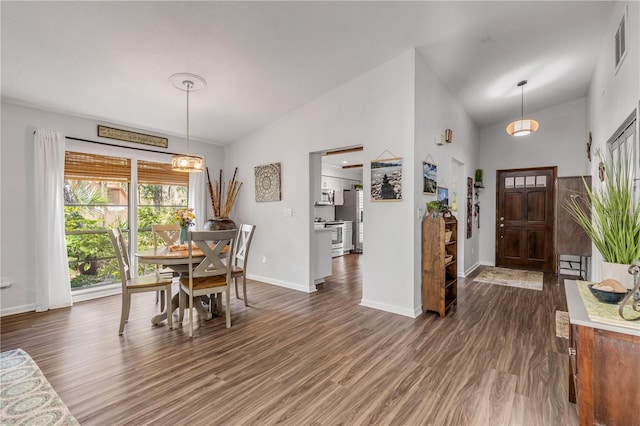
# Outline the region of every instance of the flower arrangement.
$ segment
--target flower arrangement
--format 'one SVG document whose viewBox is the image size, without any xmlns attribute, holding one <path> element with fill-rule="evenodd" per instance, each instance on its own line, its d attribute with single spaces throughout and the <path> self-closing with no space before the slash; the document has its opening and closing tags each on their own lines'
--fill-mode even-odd
<svg viewBox="0 0 640 426">
<path fill-rule="evenodd" d="M 186 227 L 190 226 L 194 224 L 195 215 L 193 212 L 193 207 L 188 209 L 180 209 L 176 210 L 175 216 L 176 222 L 177 220 L 181 227 Z"/>
</svg>

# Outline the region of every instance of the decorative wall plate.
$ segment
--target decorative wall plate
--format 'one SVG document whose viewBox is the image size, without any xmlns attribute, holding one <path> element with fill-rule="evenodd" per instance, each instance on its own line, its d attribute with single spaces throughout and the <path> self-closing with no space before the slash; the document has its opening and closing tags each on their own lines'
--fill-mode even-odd
<svg viewBox="0 0 640 426">
<path fill-rule="evenodd" d="M 281 163 L 273 163 L 271 164 L 257 166 L 254 168 L 255 174 L 255 197 L 256 202 L 281 201 Z"/>
</svg>

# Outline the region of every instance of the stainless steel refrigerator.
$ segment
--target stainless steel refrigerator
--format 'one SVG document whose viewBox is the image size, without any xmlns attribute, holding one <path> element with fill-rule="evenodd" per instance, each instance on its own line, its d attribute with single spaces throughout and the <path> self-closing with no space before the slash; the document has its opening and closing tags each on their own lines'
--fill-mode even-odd
<svg viewBox="0 0 640 426">
<path fill-rule="evenodd" d="M 353 221 L 353 229 L 352 242 L 355 253 L 363 253 L 363 200 L 364 198 L 362 189 L 343 190 L 344 198 L 344 204 L 342 205 L 335 206 L 335 216 L 337 220 L 348 221 Z"/>
</svg>

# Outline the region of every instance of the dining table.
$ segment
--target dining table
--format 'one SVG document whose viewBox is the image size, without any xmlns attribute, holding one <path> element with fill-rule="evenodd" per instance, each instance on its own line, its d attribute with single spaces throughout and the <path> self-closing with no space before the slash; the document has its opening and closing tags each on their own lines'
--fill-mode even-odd
<svg viewBox="0 0 640 426">
<path fill-rule="evenodd" d="M 173 269 L 175 272 L 184 273 L 188 273 L 189 257 L 188 243 L 168 246 L 158 246 L 154 248 L 145 249 L 135 253 L 138 263 L 160 265 Z M 172 296 L 171 307 L 167 307 L 163 312 L 157 315 L 152 318 L 152 324 L 157 325 L 167 319 L 167 315 L 179 308 L 179 292 Z M 213 315 L 211 311 L 207 310 L 201 297 L 196 297 L 193 301 L 199 300 L 194 306 L 203 319 L 207 320 L 211 319 Z M 198 247 L 192 247 L 192 254 L 193 263 L 197 264 L 205 258 L 204 254 Z M 222 254 L 228 252 L 228 246 L 222 249 Z"/>
</svg>

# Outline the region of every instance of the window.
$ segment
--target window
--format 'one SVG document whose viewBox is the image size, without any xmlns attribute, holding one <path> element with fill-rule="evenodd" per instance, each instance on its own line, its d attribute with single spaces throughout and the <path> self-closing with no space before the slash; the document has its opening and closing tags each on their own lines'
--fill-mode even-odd
<svg viewBox="0 0 640 426">
<path fill-rule="evenodd" d="M 65 158 L 65 222 L 67 249 L 72 289 L 103 285 L 119 281 L 119 268 L 108 233 L 109 228 L 118 227 L 130 233 L 132 220 L 136 225 L 137 235 L 129 240 L 137 241 L 138 250 L 150 247 L 152 243 L 150 229 L 152 223 L 172 223 L 174 209 L 187 207 L 188 187 L 188 174 L 172 172 L 170 164 L 95 154 L 67 151 Z M 131 197 L 131 182 L 137 182 L 135 199 Z"/>
<path fill-rule="evenodd" d="M 625 40 L 626 36 L 625 31 L 625 25 L 626 13 L 623 15 L 614 39 L 615 47 L 614 45 L 615 57 L 615 68 L 616 74 L 621 64 L 626 55 L 626 44 Z"/>
<path fill-rule="evenodd" d="M 610 155 L 614 162 L 617 162 L 624 158 L 628 158 L 630 167 L 629 176 L 633 179 L 634 189 L 634 199 L 636 203 L 640 202 L 640 195 L 638 189 L 638 181 L 637 177 L 640 176 L 640 161 L 638 157 L 636 134 L 636 111 L 634 110 L 630 115 L 616 131 L 607 143 Z"/>
</svg>

